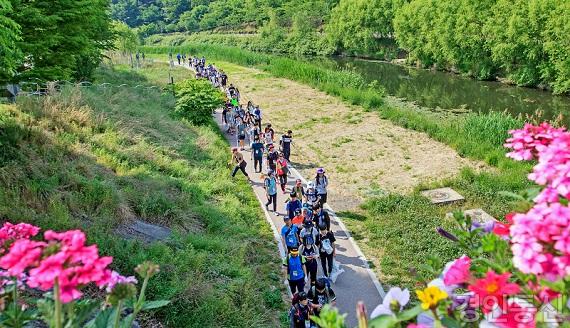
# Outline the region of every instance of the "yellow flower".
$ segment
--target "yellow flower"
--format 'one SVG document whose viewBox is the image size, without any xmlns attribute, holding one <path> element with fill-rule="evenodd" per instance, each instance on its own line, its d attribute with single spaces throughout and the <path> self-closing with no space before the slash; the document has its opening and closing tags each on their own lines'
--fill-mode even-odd
<svg viewBox="0 0 570 328">
<path fill-rule="evenodd" d="M 416 290 L 416 295 L 417 293 L 418 298 L 422 303 L 422 309 L 426 310 L 431 308 L 435 308 L 440 301 L 446 299 L 449 295 L 444 291 L 443 291 L 436 286 L 429 286 L 423 290 Z"/>
</svg>

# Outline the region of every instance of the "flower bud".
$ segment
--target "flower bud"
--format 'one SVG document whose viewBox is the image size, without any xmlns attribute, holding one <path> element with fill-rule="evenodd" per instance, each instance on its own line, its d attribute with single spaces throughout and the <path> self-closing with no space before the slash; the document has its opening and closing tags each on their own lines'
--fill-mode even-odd
<svg viewBox="0 0 570 328">
<path fill-rule="evenodd" d="M 157 274 L 159 271 L 159 266 L 149 261 L 145 261 L 137 266 L 135 270 L 143 279 L 146 278 L 150 278 Z"/>
</svg>

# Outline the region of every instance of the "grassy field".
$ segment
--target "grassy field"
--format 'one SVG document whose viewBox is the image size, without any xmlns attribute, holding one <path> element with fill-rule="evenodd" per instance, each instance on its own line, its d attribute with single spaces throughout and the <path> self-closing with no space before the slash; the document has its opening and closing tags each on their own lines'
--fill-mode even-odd
<svg viewBox="0 0 570 328">
<path fill-rule="evenodd" d="M 174 97 L 169 92 L 147 87 L 153 85 L 164 86 L 168 77 L 167 65 L 155 64 L 135 72 L 123 66 L 100 68 L 96 83 L 111 82 L 114 88 L 65 86 L 60 93 L 40 98 L 21 98 L 16 105 L 0 105 L 0 216 L 3 220 L 31 222 L 44 228 L 57 229 L 81 228 L 86 231 L 91 242 L 97 242 L 103 253 L 114 256 L 114 268 L 126 274 L 132 274 L 135 265 L 148 259 L 161 265 L 161 272 L 152 282 L 149 288 L 150 299 L 172 299 L 171 305 L 143 319 L 146 327 L 161 323 L 170 327 L 277 327 L 283 306 L 278 257 L 270 229 L 263 218 L 258 202 L 245 181 L 230 179 L 226 164 L 228 160 L 228 145 L 214 125 L 197 127 L 184 122 L 173 116 Z M 134 240 L 124 240 L 116 233 L 135 219 L 170 227 L 174 232 L 171 240 L 149 244 Z M 187 77 L 189 72 L 181 69 L 171 71 L 177 80 Z"/>
<path fill-rule="evenodd" d="M 203 44 L 187 44 L 171 49 L 195 55 L 204 55 L 210 61 L 225 61 L 262 70 L 274 77 L 281 77 L 303 83 L 340 98 L 350 105 L 362 105 L 364 111 L 375 110 L 381 117 L 409 130 L 424 132 L 432 139 L 450 146 L 462 157 L 484 162 L 492 169 L 479 172 L 465 167 L 457 176 L 415 186 L 411 193 L 386 192 L 379 184 L 377 192 L 371 194 L 359 209 L 339 213 L 370 260 L 383 284 L 390 286 L 397 285 L 412 287 L 415 280 L 407 273 L 411 267 L 419 269 L 420 274 L 425 273 L 420 267 L 431 254 L 447 260 L 457 256 L 457 249 L 450 243 L 435 233 L 435 227 L 451 227 L 452 223 L 445 218 L 446 213 L 454 210 L 480 208 L 500 219 L 512 209 L 509 197 L 501 195 L 500 191 L 520 192 L 529 186 L 526 176 L 532 166 L 528 163 L 515 162 L 505 157 L 506 152 L 502 145 L 510 129 L 522 126 L 522 120 L 501 113 L 479 114 L 467 114 L 459 116 L 446 116 L 421 110 L 416 107 L 388 98 L 370 101 L 369 95 L 373 94 L 374 99 L 383 96 L 381 92 L 358 83 L 344 83 L 344 76 L 351 76 L 350 81 L 359 81 L 359 76 L 336 72 L 301 61 L 229 47 Z M 466 197 L 466 203 L 435 207 L 419 194 L 420 190 L 441 186 L 452 187 Z M 169 47 L 146 47 L 146 53 L 168 53 Z M 427 163 L 433 159 L 427 154 L 424 159 Z M 377 179 L 369 178 L 370 183 L 375 184 Z M 384 131 L 385 135 L 392 131 Z M 328 167 L 328 163 L 320 163 Z"/>
</svg>

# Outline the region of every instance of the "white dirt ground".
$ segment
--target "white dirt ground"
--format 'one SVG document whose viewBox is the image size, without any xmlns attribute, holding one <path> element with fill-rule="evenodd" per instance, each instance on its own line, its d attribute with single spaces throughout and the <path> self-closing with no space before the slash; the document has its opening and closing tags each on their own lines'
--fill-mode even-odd
<svg viewBox="0 0 570 328">
<path fill-rule="evenodd" d="M 374 112 L 365 112 L 362 107 L 348 105 L 334 97 L 305 85 L 290 80 L 273 77 L 265 72 L 228 63 L 217 62 L 216 66 L 223 68 L 241 92 L 244 104 L 250 99 L 262 109 L 264 125 L 270 122 L 279 136 L 288 129 L 293 130 L 292 163 L 306 177 L 313 177 L 316 167 L 325 167 L 330 182 L 329 202 L 335 209 L 341 211 L 355 209 L 367 195 L 385 192 L 408 192 L 420 183 L 443 179 L 455 176 L 464 167 L 480 168 L 484 165 L 461 157 L 451 148 L 431 139 L 424 133 L 408 130 L 381 118 Z"/>
</svg>

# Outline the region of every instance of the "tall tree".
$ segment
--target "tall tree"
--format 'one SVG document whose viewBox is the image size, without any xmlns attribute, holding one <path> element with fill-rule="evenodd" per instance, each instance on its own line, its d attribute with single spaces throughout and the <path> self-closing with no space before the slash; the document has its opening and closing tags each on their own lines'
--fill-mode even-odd
<svg viewBox="0 0 570 328">
<path fill-rule="evenodd" d="M 20 26 L 8 16 L 13 12 L 11 3 L 7 0 L 0 0 L 0 83 L 9 80 L 13 77 L 16 68 L 21 58 L 21 52 L 17 46 L 17 42 L 20 38 Z"/>
<path fill-rule="evenodd" d="M 66 80 L 72 78 L 79 79 L 88 78 L 101 60 L 103 51 L 112 47 L 112 34 L 110 30 L 110 20 L 108 16 L 108 0 L 59 0 L 45 1 L 23 0 L 13 0 L 14 13 L 12 17 L 22 28 L 22 37 L 18 44 L 26 59 L 18 69 L 20 80 L 34 77 L 44 80 Z"/>
</svg>

